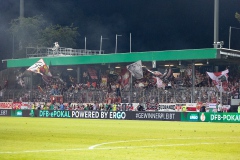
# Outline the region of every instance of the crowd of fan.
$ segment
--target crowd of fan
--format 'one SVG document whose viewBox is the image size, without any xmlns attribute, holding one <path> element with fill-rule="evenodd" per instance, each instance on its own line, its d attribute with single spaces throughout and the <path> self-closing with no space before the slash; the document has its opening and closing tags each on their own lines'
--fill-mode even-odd
<svg viewBox="0 0 240 160">
<path fill-rule="evenodd" d="M 105 86 L 101 86 L 101 84 L 97 83 L 94 86 L 90 84 L 75 83 L 74 78 L 70 77 L 70 81 L 68 83 L 64 82 L 60 79 L 53 79 L 48 83 L 44 83 L 38 86 L 31 90 L 23 89 L 16 95 L 14 95 L 14 98 L 5 96 L 2 99 L 2 101 L 7 101 L 10 99 L 14 101 L 20 101 L 27 102 L 25 101 L 42 102 L 50 102 L 50 95 L 63 95 L 65 102 L 80 103 L 91 103 L 95 102 L 100 103 L 106 102 L 109 98 L 113 99 L 111 103 L 119 102 L 116 91 L 115 85 L 110 86 L 111 90 L 109 89 L 109 85 Z M 142 87 L 138 84 L 142 81 L 134 80 L 132 88 L 129 86 L 121 89 L 121 102 L 127 103 L 131 100 L 131 103 L 140 103 L 144 102 L 157 103 L 187 103 L 191 102 L 192 95 L 192 91 L 191 76 L 186 74 L 181 76 L 183 78 L 178 77 L 168 81 L 165 87 L 157 88 L 155 84 L 150 80 L 142 82 L 142 83 Z M 216 103 L 218 100 L 220 95 L 218 90 L 213 84 L 210 78 L 205 74 L 200 74 L 196 69 L 196 76 L 194 96 L 196 102 L 211 102 Z M 239 82 L 239 74 L 234 74 L 236 75 L 229 76 L 228 83 L 228 87 L 227 91 L 223 93 L 223 104 L 229 104 L 230 97 L 238 98 L 239 90 L 240 87 Z M 9 92 L 7 89 L 9 85 L 7 80 L 2 88 L 0 85 L 0 92 Z"/>
<path fill-rule="evenodd" d="M 39 103 L 33 103 L 31 109 L 40 110 L 72 110 L 93 111 L 127 111 L 131 111 L 133 110 L 133 106 L 129 104 L 128 104 L 125 106 L 124 106 L 119 103 L 109 103 L 111 104 L 105 103 L 96 103 L 90 104 L 92 103 L 84 104 L 79 103 L 77 104 L 73 103 L 75 104 L 67 103 L 69 104 L 63 103 L 53 103 L 49 104 L 47 103 L 43 104 Z"/>
</svg>

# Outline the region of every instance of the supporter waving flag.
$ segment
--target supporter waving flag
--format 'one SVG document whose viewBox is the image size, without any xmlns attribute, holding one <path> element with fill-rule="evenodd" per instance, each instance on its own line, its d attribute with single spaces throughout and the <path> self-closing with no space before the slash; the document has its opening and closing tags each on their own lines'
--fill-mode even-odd
<svg viewBox="0 0 240 160">
<path fill-rule="evenodd" d="M 156 84 L 158 89 L 159 88 L 165 88 L 165 86 L 163 82 L 159 77 L 155 77 L 157 81 Z"/>
<path fill-rule="evenodd" d="M 43 76 L 47 76 L 52 77 L 52 75 L 50 71 L 48 66 L 47 66 L 42 58 L 41 59 L 27 69 L 29 71 L 31 71 L 35 73 L 41 74 Z"/>
<path fill-rule="evenodd" d="M 142 64 L 141 60 L 140 60 L 136 62 L 126 66 L 127 68 L 136 79 L 140 79 L 144 77 L 143 76 Z"/>
<path fill-rule="evenodd" d="M 207 72 L 208 76 L 213 80 L 213 84 L 220 90 L 218 91 L 225 91 L 227 90 L 228 80 L 228 74 L 229 70 L 227 68 L 226 70 L 219 72 Z"/>
</svg>

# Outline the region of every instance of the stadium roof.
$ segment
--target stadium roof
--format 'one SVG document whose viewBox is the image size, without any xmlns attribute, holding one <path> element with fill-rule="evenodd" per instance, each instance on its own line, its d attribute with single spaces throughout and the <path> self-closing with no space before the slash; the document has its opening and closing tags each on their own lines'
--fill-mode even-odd
<svg viewBox="0 0 240 160">
<path fill-rule="evenodd" d="M 56 66 L 73 65 L 90 64 L 94 64 L 117 63 L 131 63 L 136 61 L 141 60 L 144 62 L 159 61 L 166 61 L 191 60 L 195 60 L 218 59 L 220 55 L 218 49 L 214 48 L 209 48 L 211 49 L 199 49 L 177 50 L 161 51 L 139 52 L 126 53 L 108 54 L 89 55 L 73 56 L 59 56 L 37 57 L 18 59 L 8 59 L 7 62 L 7 68 L 22 67 L 28 67 L 32 65 L 37 62 L 42 57 L 47 65 Z"/>
</svg>

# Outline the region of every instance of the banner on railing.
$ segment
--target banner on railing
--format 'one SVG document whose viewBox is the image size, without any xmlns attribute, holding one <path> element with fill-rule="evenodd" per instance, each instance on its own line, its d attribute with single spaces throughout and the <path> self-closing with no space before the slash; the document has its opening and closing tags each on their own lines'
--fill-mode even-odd
<svg viewBox="0 0 240 160">
<path fill-rule="evenodd" d="M 187 108 L 187 112 L 196 112 L 197 110 L 197 103 L 159 103 L 153 104 L 149 103 L 147 104 L 146 105 L 146 110 L 149 111 L 159 111 L 170 112 L 174 111 L 177 112 L 181 112 L 182 110 L 182 106 L 186 106 Z"/>
<path fill-rule="evenodd" d="M 12 102 L 0 102 L 0 109 L 12 109 Z"/>
<path fill-rule="evenodd" d="M 12 109 L 31 109 L 31 106 L 32 102 L 13 102 L 12 107 Z"/>
<path fill-rule="evenodd" d="M 189 111 L 193 112 L 197 111 L 197 103 L 186 103 L 187 111 Z"/>
<path fill-rule="evenodd" d="M 176 107 L 176 104 L 174 103 L 159 103 L 158 107 L 158 111 L 175 111 Z"/>
<path fill-rule="evenodd" d="M 187 108 L 187 112 L 199 112 L 200 110 L 200 106 L 196 103 L 195 103 L 121 103 L 117 104 L 117 109 L 121 111 L 138 111 L 138 108 L 139 104 L 143 105 L 145 111 L 150 111 L 169 112 L 182 112 L 182 106 L 186 106 Z M 32 107 L 33 103 L 34 103 L 36 108 L 43 109 L 43 105 L 49 106 L 45 109 L 49 109 L 47 108 L 52 104 L 49 102 L 4 102 L 0 102 L 0 109 L 32 109 Z M 92 105 L 95 103 L 63 103 L 65 107 L 66 110 L 81 110 L 82 105 L 83 106 Z M 206 106 L 206 111 L 209 112 L 217 112 L 216 105 L 216 103 L 207 103 Z M 230 109 L 230 105 L 223 105 L 222 108 L 222 112 L 226 112 Z M 54 108 L 58 110 L 58 106 L 60 106 L 60 103 L 55 103 Z M 103 104 L 105 109 L 105 103 L 98 103 L 99 106 Z"/>
</svg>

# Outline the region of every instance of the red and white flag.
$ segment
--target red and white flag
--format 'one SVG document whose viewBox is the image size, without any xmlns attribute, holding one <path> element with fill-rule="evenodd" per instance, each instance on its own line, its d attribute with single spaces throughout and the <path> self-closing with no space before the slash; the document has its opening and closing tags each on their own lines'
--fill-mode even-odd
<svg viewBox="0 0 240 160">
<path fill-rule="evenodd" d="M 227 68 L 226 70 L 219 72 L 207 72 L 208 76 L 212 79 L 214 84 L 219 90 L 220 91 L 226 91 L 228 86 L 228 75 L 229 71 Z"/>
<path fill-rule="evenodd" d="M 31 71 L 35 73 L 41 74 L 43 76 L 47 76 L 52 77 L 52 75 L 50 71 L 48 66 L 47 66 L 42 58 L 41 59 L 27 69 L 29 71 Z"/>
</svg>

